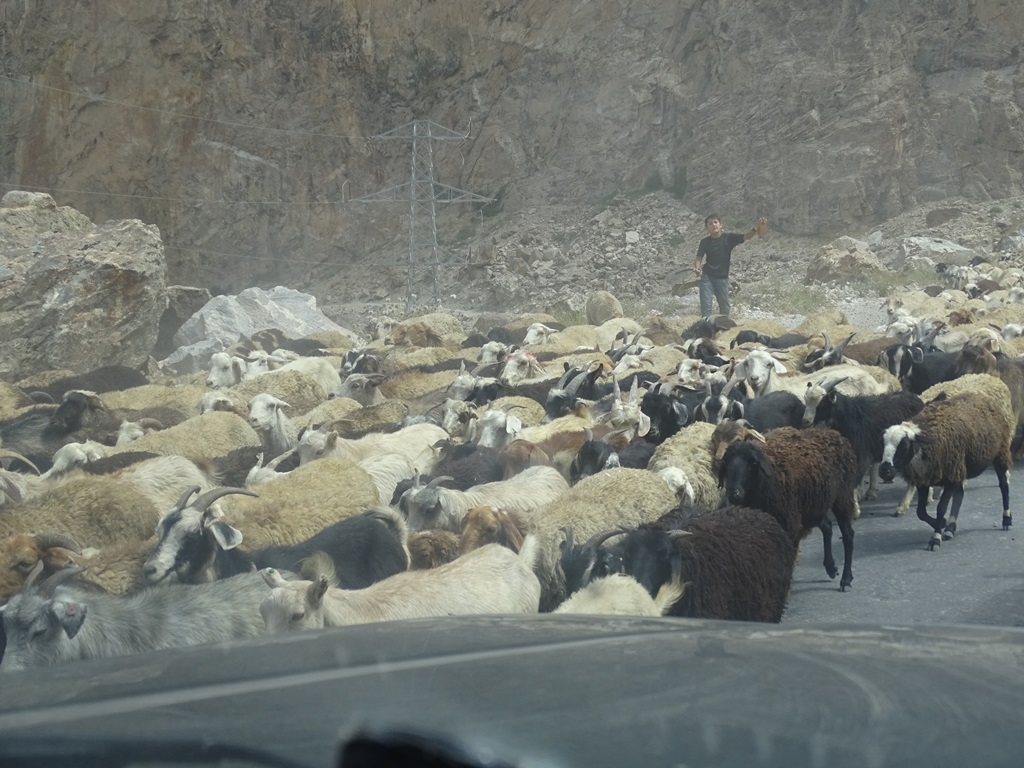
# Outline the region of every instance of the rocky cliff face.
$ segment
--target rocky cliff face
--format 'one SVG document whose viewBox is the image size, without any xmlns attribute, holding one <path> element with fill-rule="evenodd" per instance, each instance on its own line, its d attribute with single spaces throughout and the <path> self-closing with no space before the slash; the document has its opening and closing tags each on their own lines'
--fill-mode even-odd
<svg viewBox="0 0 1024 768">
<path fill-rule="evenodd" d="M 401 254 L 407 238 L 401 208 L 337 203 L 408 179 L 409 145 L 365 138 L 423 116 L 473 135 L 464 142 L 435 146 L 439 181 L 500 198 L 500 217 L 551 204 L 585 207 L 623 190 L 664 188 L 695 211 L 716 210 L 733 219 L 767 215 L 777 231 L 815 236 L 878 223 L 916 205 L 953 197 L 981 200 L 1024 194 L 1024 5 L 1018 0 L 890 0 L 727 2 L 723 0 L 329 0 L 232 2 L 128 0 L 41 0 L 0 5 L 0 179 L 24 189 L 38 184 L 95 220 L 137 218 L 158 225 L 166 243 L 170 281 L 233 289 L 252 284 L 302 284 L 313 268 L 336 276 Z M 480 213 L 442 213 L 442 232 L 463 231 L 472 244 Z"/>
</svg>

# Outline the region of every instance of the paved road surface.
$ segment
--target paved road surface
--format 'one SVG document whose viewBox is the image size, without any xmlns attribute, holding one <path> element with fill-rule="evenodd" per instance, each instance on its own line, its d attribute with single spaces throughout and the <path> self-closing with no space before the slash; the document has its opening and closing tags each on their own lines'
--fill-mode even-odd
<svg viewBox="0 0 1024 768">
<path fill-rule="evenodd" d="M 891 516 L 905 487 L 901 481 L 880 487 L 879 499 L 861 504 L 862 515 L 854 524 L 853 588 L 846 593 L 838 592 L 838 580 L 829 579 L 822 566 L 822 541 L 817 530 L 803 540 L 783 624 L 838 622 L 914 624 L 968 624 L 1024 626 L 1024 480 L 1024 469 L 1019 465 L 1010 477 L 1011 507 L 1015 524 L 1007 533 L 1001 530 L 1001 501 L 996 477 L 991 470 L 968 482 L 955 538 L 932 552 L 926 550 L 932 528 L 917 518 L 914 503 L 904 517 Z M 841 572 L 843 559 L 842 544 L 836 527 L 832 549 Z M 932 502 L 928 512 L 936 512 Z"/>
</svg>

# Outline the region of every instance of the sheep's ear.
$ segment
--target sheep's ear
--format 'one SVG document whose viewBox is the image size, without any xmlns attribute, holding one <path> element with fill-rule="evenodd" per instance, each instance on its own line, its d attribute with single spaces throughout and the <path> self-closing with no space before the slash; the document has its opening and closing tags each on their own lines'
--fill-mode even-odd
<svg viewBox="0 0 1024 768">
<path fill-rule="evenodd" d="M 506 419 L 506 433 L 511 436 L 517 435 L 523 426 L 521 421 L 516 416 L 509 414 Z"/>
<path fill-rule="evenodd" d="M 68 638 L 72 639 L 77 635 L 85 620 L 87 611 L 86 606 L 76 602 L 59 600 L 51 603 L 50 610 L 52 614 L 64 630 Z"/>
<path fill-rule="evenodd" d="M 221 521 L 211 521 L 208 526 L 218 545 L 224 550 L 229 550 L 235 548 L 241 544 L 242 540 L 242 533 L 238 530 L 228 524 Z"/>
<path fill-rule="evenodd" d="M 332 431 L 327 435 L 325 443 L 327 450 L 331 450 L 335 447 L 338 437 L 338 432 Z"/>
<path fill-rule="evenodd" d="M 323 599 L 329 587 L 329 583 L 326 576 L 322 575 L 310 585 L 307 591 L 307 600 L 310 606 L 316 609 L 320 608 Z"/>
<path fill-rule="evenodd" d="M 236 377 L 240 379 L 244 377 L 245 369 L 245 363 L 240 357 L 233 357 L 231 360 L 232 370 Z"/>
<path fill-rule="evenodd" d="M 919 347 L 911 347 L 911 358 L 913 362 L 918 363 L 923 362 L 924 351 Z"/>
<path fill-rule="evenodd" d="M 761 474 L 768 478 L 772 477 L 773 473 L 773 469 L 765 456 L 758 450 L 755 460 L 757 467 Z"/>
</svg>

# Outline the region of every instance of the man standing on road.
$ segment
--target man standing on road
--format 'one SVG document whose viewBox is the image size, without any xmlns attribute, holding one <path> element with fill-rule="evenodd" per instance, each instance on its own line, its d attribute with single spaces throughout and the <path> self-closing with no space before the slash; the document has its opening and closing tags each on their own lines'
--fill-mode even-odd
<svg viewBox="0 0 1024 768">
<path fill-rule="evenodd" d="M 716 213 L 705 218 L 705 226 L 709 235 L 700 241 L 694 265 L 695 272 L 700 277 L 699 294 L 701 316 L 706 317 L 712 315 L 712 299 L 717 297 L 720 313 L 728 316 L 731 310 L 728 279 L 732 252 L 734 248 L 757 235 L 762 237 L 767 229 L 767 219 L 763 217 L 757 219 L 755 226 L 745 233 L 723 233 L 721 219 Z"/>
</svg>

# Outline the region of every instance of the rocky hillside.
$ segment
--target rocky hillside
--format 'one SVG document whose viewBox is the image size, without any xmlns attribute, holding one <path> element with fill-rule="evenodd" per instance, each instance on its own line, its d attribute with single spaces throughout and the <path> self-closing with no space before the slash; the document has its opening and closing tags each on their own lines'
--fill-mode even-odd
<svg viewBox="0 0 1024 768">
<path fill-rule="evenodd" d="M 433 159 L 439 181 L 499 199 L 484 211 L 440 214 L 441 238 L 484 275 L 512 230 L 528 266 L 557 275 L 585 224 L 607 231 L 612 246 L 594 259 L 606 281 L 622 258 L 629 267 L 625 294 L 663 285 L 664 271 L 624 247 L 634 231 L 647 243 L 664 242 L 660 258 L 691 249 L 676 212 L 717 210 L 737 225 L 766 214 L 782 236 L 830 239 L 838 233 L 870 230 L 900 214 L 956 197 L 978 204 L 1024 193 L 1024 5 L 1017 0 L 925 0 L 727 3 L 722 0 L 606 0 L 568 3 L 549 0 L 372 0 L 233 3 L 45 0 L 0 4 L 0 181 L 24 189 L 39 187 L 96 221 L 135 218 L 158 226 L 165 240 L 170 282 L 236 290 L 252 284 L 322 288 L 327 273 L 342 287 L 405 256 L 407 206 L 364 206 L 342 202 L 409 179 L 409 143 L 367 138 L 422 116 L 471 135 L 463 142 L 436 142 Z M 641 221 L 629 202 L 641 192 L 663 191 L 653 219 Z M 553 239 L 538 239 L 536 223 L 563 220 Z M 626 200 L 602 221 L 590 222 L 614 196 Z M 383 276 L 372 292 L 406 293 Z M 511 288 L 493 273 L 498 299 Z"/>
</svg>

